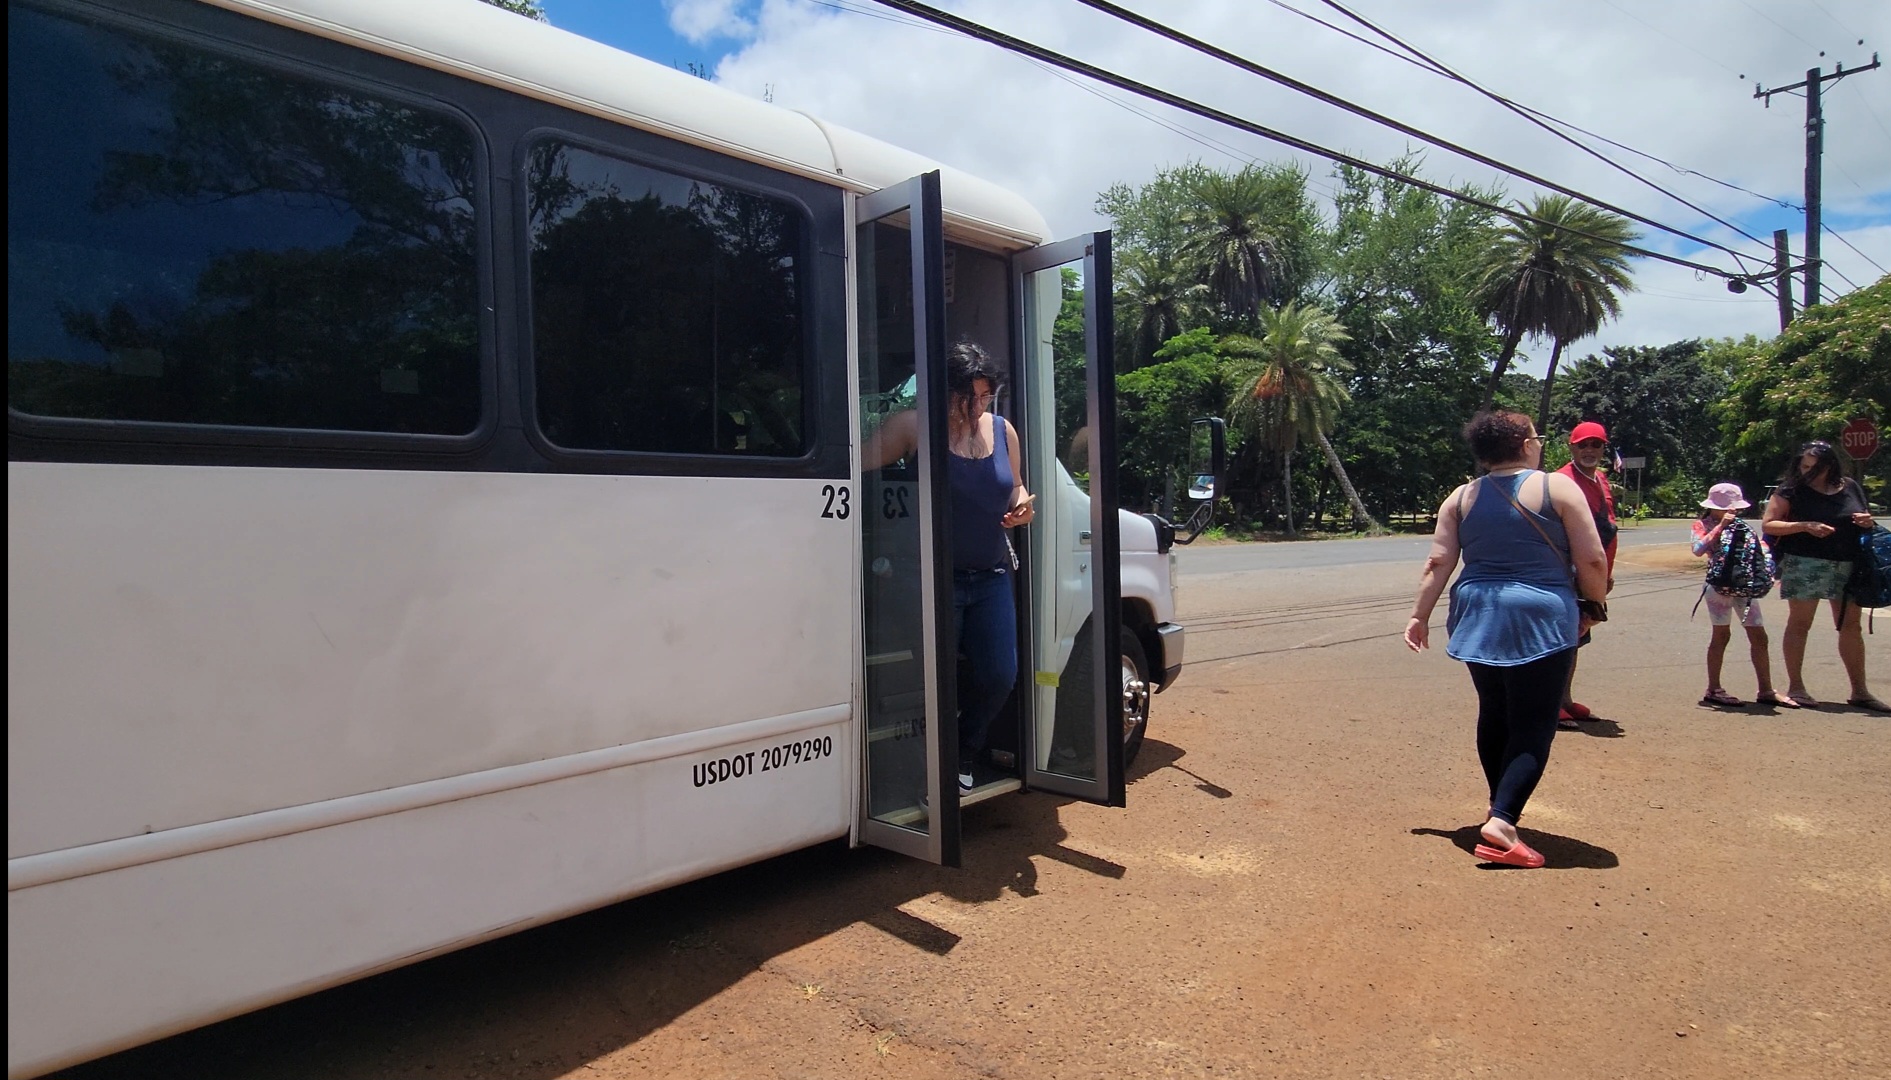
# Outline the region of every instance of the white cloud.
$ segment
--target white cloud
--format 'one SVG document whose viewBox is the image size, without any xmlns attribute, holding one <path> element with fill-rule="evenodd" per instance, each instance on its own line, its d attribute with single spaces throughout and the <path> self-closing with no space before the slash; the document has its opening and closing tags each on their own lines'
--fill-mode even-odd
<svg viewBox="0 0 1891 1080">
<path fill-rule="evenodd" d="M 1328 162 L 1038 65 L 997 48 L 912 24 L 868 0 L 684 1 L 671 6 L 673 25 L 688 7 L 703 25 L 747 26 L 754 36 L 717 66 L 717 81 L 756 95 L 769 85 L 777 101 L 898 144 L 1012 188 L 1035 202 L 1061 236 L 1103 226 L 1093 209 L 1096 193 L 1114 182 L 1141 183 L 1161 167 L 1196 158 L 1221 167 L 1252 159 L 1305 162 L 1317 191 L 1330 190 Z M 1467 5 L 1449 0 L 1360 0 L 1349 7 L 1493 91 L 1674 163 L 1797 204 L 1802 197 L 1804 109 L 1801 98 L 1776 96 L 1770 109 L 1753 99 L 1753 83 L 1795 83 L 1811 65 L 1858 64 L 1891 42 L 1891 7 L 1880 0 L 1762 0 L 1734 7 L 1715 0 L 1674 0 L 1669 4 Z M 1181 29 L 1355 102 L 1628 209 L 1751 254 L 1751 269 L 1769 265 L 1772 228 L 1792 225 L 1795 259 L 1803 252 L 1803 218 L 1745 194 L 1609 147 L 1609 156 L 1761 239 L 1749 241 L 1465 89 L 1260 0 L 1201 0 L 1186 6 L 1136 1 L 1140 9 Z M 1067 0 L 962 0 L 947 6 L 963 16 L 1303 138 L 1382 162 L 1408 148 L 1407 137 L 1223 65 Z M 1880 265 L 1891 266 L 1891 70 L 1880 69 L 1826 84 L 1825 210 L 1828 222 Z M 1720 280 L 1644 259 L 1636 267 L 1642 290 L 1625 298 L 1623 318 L 1576 349 L 1777 331 L 1773 302 L 1758 290 L 1732 297 Z M 1427 148 L 1425 174 L 1432 179 L 1491 182 L 1498 174 L 1441 150 Z M 1732 267 L 1729 255 L 1649 230 L 1645 246 L 1712 265 Z M 1880 276 L 1867 261 L 1828 236 L 1822 253 L 1832 269 L 1864 284 Z M 1311 0 L 1286 1 L 1336 21 L 1341 17 Z M 1530 184 L 1505 177 L 1512 198 L 1531 194 Z"/>
<path fill-rule="evenodd" d="M 692 43 L 700 46 L 718 38 L 747 39 L 755 32 L 754 23 L 740 14 L 744 0 L 665 0 L 669 24 L 676 33 Z"/>
</svg>

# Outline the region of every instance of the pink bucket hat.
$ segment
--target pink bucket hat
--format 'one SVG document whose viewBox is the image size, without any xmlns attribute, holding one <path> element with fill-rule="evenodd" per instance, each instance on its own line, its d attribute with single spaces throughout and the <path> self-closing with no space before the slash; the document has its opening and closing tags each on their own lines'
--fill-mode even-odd
<svg viewBox="0 0 1891 1080">
<path fill-rule="evenodd" d="M 1703 509 L 1726 510 L 1734 510 L 1746 508 L 1752 505 L 1745 499 L 1742 489 L 1736 484 L 1728 482 L 1714 485 L 1710 490 L 1707 498 L 1699 504 Z"/>
</svg>

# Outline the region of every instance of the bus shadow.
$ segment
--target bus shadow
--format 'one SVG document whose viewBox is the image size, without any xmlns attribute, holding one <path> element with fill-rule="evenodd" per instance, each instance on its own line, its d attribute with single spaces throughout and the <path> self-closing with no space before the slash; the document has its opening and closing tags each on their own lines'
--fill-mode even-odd
<svg viewBox="0 0 1891 1080">
<path fill-rule="evenodd" d="M 884 851 L 829 843 L 652 894 L 229 1020 L 55 1074 L 73 1080 L 127 1080 L 155 1076 L 281 1080 L 317 1075 L 340 1078 L 416 1078 L 474 1074 L 550 1080 L 640 1041 L 785 954 L 854 925 L 868 925 L 936 958 L 950 955 L 962 936 L 904 908 L 935 893 L 970 905 L 1038 894 L 1037 860 L 1046 859 L 1112 879 L 1128 873 L 1121 865 L 1065 846 L 1059 811 L 1070 799 L 1035 793 L 986 802 L 965 811 L 962 869 L 932 866 Z M 1151 742 L 1131 777 L 1174 764 Z"/>
</svg>

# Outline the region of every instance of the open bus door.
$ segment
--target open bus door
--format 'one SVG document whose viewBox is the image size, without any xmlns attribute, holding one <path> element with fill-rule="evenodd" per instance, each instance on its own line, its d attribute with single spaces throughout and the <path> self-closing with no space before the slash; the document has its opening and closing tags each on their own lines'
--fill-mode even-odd
<svg viewBox="0 0 1891 1080">
<path fill-rule="evenodd" d="M 863 467 L 860 486 L 863 575 L 863 763 L 861 841 L 945 865 L 959 865 L 959 805 L 957 781 L 956 648 L 950 633 L 952 613 L 948 515 L 943 242 L 939 173 L 931 172 L 863 197 L 857 203 L 856 259 L 862 440 L 895 410 L 914 409 L 918 420 L 918 450 L 906 460 L 877 469 Z M 910 385 L 911 400 L 890 391 Z"/>
<path fill-rule="evenodd" d="M 860 841 L 949 866 L 960 858 L 956 693 L 957 649 L 953 639 L 946 422 L 944 246 L 938 173 L 929 173 L 859 199 L 855 245 L 862 445 L 889 415 L 910 408 L 918 420 L 917 450 L 907 459 L 860 473 L 863 580 L 863 752 Z M 1119 658 L 1120 586 L 1115 476 L 1108 232 L 1034 248 L 1011 259 L 1014 395 L 1029 485 L 1039 495 L 1037 520 L 1018 540 L 1021 599 L 1018 769 L 1024 786 L 1112 805 L 1124 802 L 1123 679 Z M 1066 268 L 1075 272 L 1085 294 L 1082 344 L 1055 335 Z"/>
<path fill-rule="evenodd" d="M 1012 257 L 1019 402 L 1027 470 L 1040 510 L 1028 538 L 1029 618 L 1022 689 L 1029 692 L 1021 770 L 1025 786 L 1113 806 L 1124 804 L 1124 694 L 1147 691 L 1138 673 L 1124 671 L 1121 650 L 1120 564 L 1116 477 L 1110 234 L 1106 231 L 1047 244 Z M 1080 343 L 1057 327 L 1068 283 L 1082 292 L 1083 333 Z"/>
</svg>

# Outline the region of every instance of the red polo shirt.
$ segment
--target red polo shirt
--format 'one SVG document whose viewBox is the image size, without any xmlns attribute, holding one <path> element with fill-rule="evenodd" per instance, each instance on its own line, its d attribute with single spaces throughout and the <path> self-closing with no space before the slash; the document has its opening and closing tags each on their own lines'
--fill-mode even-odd
<svg viewBox="0 0 1891 1080">
<path fill-rule="evenodd" d="M 1573 479 L 1584 493 L 1593 516 L 1613 526 L 1618 525 L 1612 491 L 1606 472 L 1598 467 L 1593 478 L 1587 477 L 1572 461 L 1557 471 Z M 1618 536 L 1611 535 L 1605 547 L 1609 574 L 1612 580 L 1613 564 L 1616 553 Z"/>
</svg>

